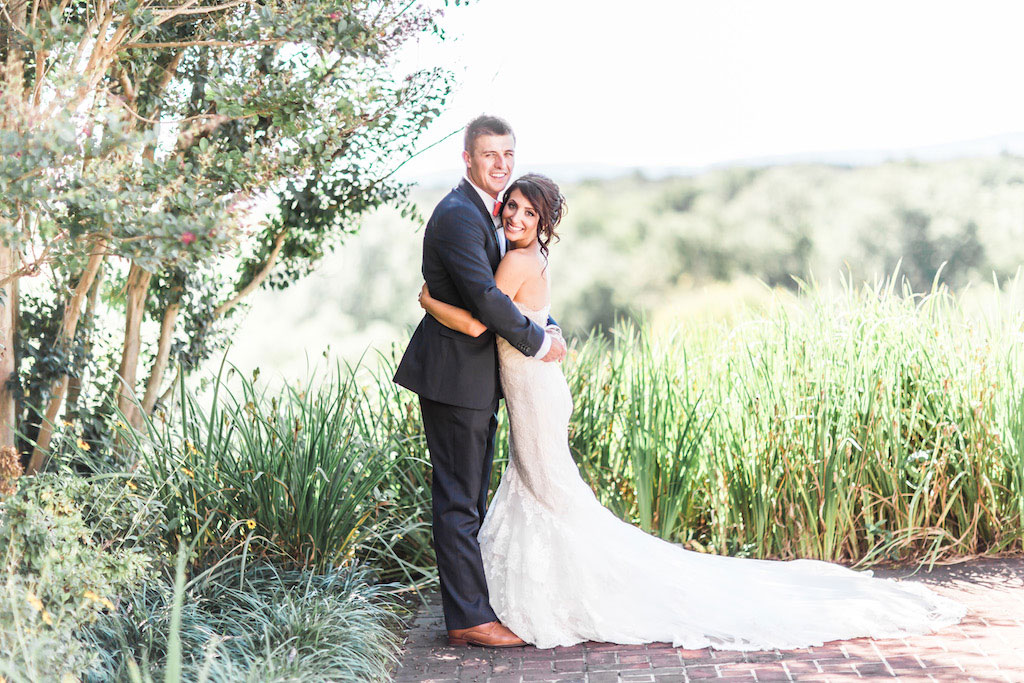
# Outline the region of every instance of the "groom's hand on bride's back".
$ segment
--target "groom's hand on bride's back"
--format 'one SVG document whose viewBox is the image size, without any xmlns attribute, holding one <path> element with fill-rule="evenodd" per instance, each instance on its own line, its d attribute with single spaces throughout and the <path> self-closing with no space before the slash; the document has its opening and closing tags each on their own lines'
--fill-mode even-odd
<svg viewBox="0 0 1024 683">
<path fill-rule="evenodd" d="M 545 362 L 561 362 L 564 358 L 566 354 L 566 344 L 560 335 L 549 334 L 551 337 L 551 346 L 546 355 L 541 360 Z"/>
</svg>

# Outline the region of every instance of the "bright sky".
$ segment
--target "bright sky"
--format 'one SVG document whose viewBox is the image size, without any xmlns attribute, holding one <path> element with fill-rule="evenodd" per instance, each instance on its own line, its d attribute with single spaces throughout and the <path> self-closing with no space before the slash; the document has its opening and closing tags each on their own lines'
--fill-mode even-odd
<svg viewBox="0 0 1024 683">
<path fill-rule="evenodd" d="M 507 117 L 517 133 L 517 172 L 541 165 L 693 166 L 759 156 L 864 149 L 893 149 L 953 142 L 1024 130 L 1024 39 L 1024 2 L 901 0 L 846 2 L 646 0 L 480 0 L 466 7 L 449 7 L 444 23 L 450 39 L 440 46 L 424 41 L 407 53 L 406 67 L 445 65 L 455 71 L 460 85 L 445 114 L 420 141 L 424 147 L 483 111 Z M 410 178 L 460 167 L 460 141 L 457 135 L 407 164 L 402 177 Z"/>
</svg>

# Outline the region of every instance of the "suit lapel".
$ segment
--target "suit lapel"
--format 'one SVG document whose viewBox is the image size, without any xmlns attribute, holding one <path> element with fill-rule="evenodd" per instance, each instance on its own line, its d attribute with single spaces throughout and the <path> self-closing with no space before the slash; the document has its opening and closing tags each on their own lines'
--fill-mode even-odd
<svg viewBox="0 0 1024 683">
<path fill-rule="evenodd" d="M 489 242 L 494 248 L 494 252 L 500 256 L 500 248 L 498 244 L 492 217 L 490 213 L 486 208 L 476 190 L 470 185 L 468 181 L 464 178 L 456 188 L 474 204 L 480 212 L 484 222 L 483 226 Z"/>
</svg>

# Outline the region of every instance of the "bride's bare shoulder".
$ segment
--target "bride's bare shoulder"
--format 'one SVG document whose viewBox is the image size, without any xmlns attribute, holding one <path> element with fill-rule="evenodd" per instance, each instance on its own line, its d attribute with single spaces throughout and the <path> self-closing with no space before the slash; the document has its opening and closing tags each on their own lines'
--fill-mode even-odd
<svg viewBox="0 0 1024 683">
<path fill-rule="evenodd" d="M 526 275 L 538 275 L 543 271 L 546 261 L 542 254 L 537 250 L 527 248 L 525 249 L 515 249 L 509 250 L 503 258 L 502 264 Z"/>
</svg>

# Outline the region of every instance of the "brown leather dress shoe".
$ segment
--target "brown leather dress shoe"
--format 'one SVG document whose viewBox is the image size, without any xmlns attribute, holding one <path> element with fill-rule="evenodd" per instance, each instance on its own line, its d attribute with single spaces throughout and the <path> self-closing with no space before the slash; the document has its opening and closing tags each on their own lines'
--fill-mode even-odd
<svg viewBox="0 0 1024 683">
<path fill-rule="evenodd" d="M 526 643 L 498 621 L 494 621 L 463 629 L 448 630 L 449 644 L 457 646 L 475 645 L 485 647 L 520 647 L 526 645 Z"/>
</svg>

